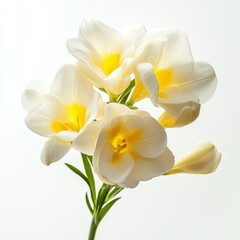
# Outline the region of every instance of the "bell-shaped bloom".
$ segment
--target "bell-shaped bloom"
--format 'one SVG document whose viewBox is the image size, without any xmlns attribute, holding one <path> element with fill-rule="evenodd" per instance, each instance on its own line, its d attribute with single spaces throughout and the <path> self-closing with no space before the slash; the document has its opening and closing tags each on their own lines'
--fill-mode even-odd
<svg viewBox="0 0 240 240">
<path fill-rule="evenodd" d="M 140 46 L 143 44 L 146 31 L 143 26 L 133 26 L 121 32 L 99 21 L 93 20 L 83 20 L 79 30 L 79 34 L 78 38 L 67 40 L 67 47 L 69 51 L 78 61 L 78 65 L 89 78 L 93 85 L 99 88 L 104 88 L 109 92 L 110 97 L 120 93 L 126 89 L 130 82 L 130 75 L 137 58 L 141 57 L 143 53 L 140 53 Z"/>
<path fill-rule="evenodd" d="M 201 62 L 194 62 L 192 56 L 188 40 L 185 34 L 180 32 L 165 32 L 158 31 L 149 34 L 149 41 L 155 41 L 155 51 L 143 62 L 137 65 L 135 69 L 136 86 L 129 101 L 134 102 L 149 96 L 152 102 L 155 106 L 160 106 L 165 109 L 166 112 L 160 118 L 160 123 L 165 127 L 177 127 L 186 125 L 195 120 L 199 114 L 200 104 L 208 100 L 213 94 L 215 90 L 217 81 L 213 67 L 207 63 Z"/>
<path fill-rule="evenodd" d="M 177 161 L 174 166 L 170 171 L 165 174 L 166 175 L 181 173 L 202 174 L 206 174 L 214 172 L 219 164 L 219 163 L 221 159 L 221 155 L 216 148 L 211 142 L 205 141 L 195 146 L 184 156 Z"/>
<path fill-rule="evenodd" d="M 167 147 L 167 137 L 164 128 L 153 118 L 146 112 L 138 110 L 130 110 L 124 105 L 112 103 L 106 106 L 103 122 L 100 133 L 96 145 L 95 151 L 93 157 L 93 163 L 95 171 L 102 180 L 104 182 L 108 184 L 114 184 L 126 187 L 132 188 L 138 185 L 139 181 L 145 181 L 163 174 L 170 170 L 173 166 L 174 162 L 174 157 L 171 151 Z"/>
<path fill-rule="evenodd" d="M 22 95 L 22 102 L 24 107 L 28 112 L 25 122 L 28 127 L 34 132 L 50 139 L 46 142 L 42 151 L 41 158 L 44 164 L 48 165 L 62 158 L 70 149 L 75 141 L 82 137 L 89 142 L 82 146 L 78 146 L 78 150 L 87 154 L 92 154 L 94 149 L 99 127 L 98 121 L 93 121 L 102 115 L 98 112 L 98 107 L 102 105 L 100 95 L 94 91 L 92 86 L 88 80 L 84 77 L 76 66 L 68 64 L 70 65 L 64 65 L 58 72 L 49 90 L 38 83 L 29 85 Z M 86 134 L 90 136 L 86 139 Z"/>
</svg>

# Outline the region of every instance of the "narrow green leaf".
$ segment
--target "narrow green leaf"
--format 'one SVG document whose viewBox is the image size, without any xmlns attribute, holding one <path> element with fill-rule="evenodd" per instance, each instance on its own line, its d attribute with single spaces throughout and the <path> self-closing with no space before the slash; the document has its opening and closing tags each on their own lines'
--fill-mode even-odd
<svg viewBox="0 0 240 240">
<path fill-rule="evenodd" d="M 104 183 L 99 191 L 97 199 L 97 210 L 100 210 L 104 204 L 105 202 L 106 197 L 111 189 L 112 187 L 112 186 L 105 184 Z"/>
<path fill-rule="evenodd" d="M 100 223 L 100 222 L 107 213 L 111 208 L 120 198 L 121 197 L 117 198 L 108 203 L 105 207 L 102 208 L 99 214 L 98 219 L 98 223 Z"/>
<path fill-rule="evenodd" d="M 125 188 L 120 187 L 116 187 L 110 192 L 109 193 L 106 198 L 105 201 L 106 202 L 107 202 L 119 193 Z"/>
<path fill-rule="evenodd" d="M 93 202 L 93 203 L 95 207 L 96 199 L 96 195 L 95 182 L 92 170 L 92 167 L 87 156 L 88 155 L 86 155 L 82 153 L 82 158 L 86 174 L 88 178 L 91 194 L 91 195 Z"/>
<path fill-rule="evenodd" d="M 103 88 L 99 88 L 99 90 L 101 90 L 103 92 L 107 93 L 107 91 Z"/>
<path fill-rule="evenodd" d="M 65 163 L 66 166 L 75 173 L 79 176 L 86 182 L 89 187 L 90 185 L 88 179 L 81 171 L 72 165 L 67 163 Z"/>
<path fill-rule="evenodd" d="M 90 212 L 91 212 L 92 215 L 93 213 L 93 209 L 90 203 L 87 192 L 86 191 L 85 197 L 86 203 Z"/>
<path fill-rule="evenodd" d="M 132 80 L 126 90 L 121 94 L 120 95 L 117 100 L 117 102 L 124 104 L 125 104 L 126 101 L 132 89 L 135 85 L 135 80 Z"/>
</svg>

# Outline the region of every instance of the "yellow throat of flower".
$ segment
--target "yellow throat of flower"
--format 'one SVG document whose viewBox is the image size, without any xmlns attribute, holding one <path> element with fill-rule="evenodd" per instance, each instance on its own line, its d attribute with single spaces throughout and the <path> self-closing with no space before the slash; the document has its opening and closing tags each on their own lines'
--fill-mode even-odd
<svg viewBox="0 0 240 240">
<path fill-rule="evenodd" d="M 155 68 L 154 71 L 154 73 L 158 81 L 159 87 L 159 96 L 162 97 L 166 97 L 165 92 L 164 94 L 164 90 L 172 84 L 173 71 L 171 69 L 167 69 L 161 70 L 157 68 Z"/>
<path fill-rule="evenodd" d="M 134 145 L 139 139 L 141 136 L 141 131 L 139 130 L 131 130 L 127 131 L 127 132 L 123 130 L 124 128 L 121 123 L 119 123 L 114 127 L 113 127 L 109 133 L 109 140 L 114 149 L 112 161 L 112 163 L 118 163 L 121 159 L 122 154 L 127 153 L 133 154 L 132 151 L 132 149 Z"/>
<path fill-rule="evenodd" d="M 103 60 L 103 67 L 102 65 L 103 71 L 107 77 L 110 74 L 116 69 L 120 66 L 120 61 L 121 55 L 118 53 L 114 54 L 108 54 L 104 55 Z"/>
<path fill-rule="evenodd" d="M 85 106 L 74 103 L 67 105 L 67 116 L 66 118 L 67 120 L 63 122 L 64 121 L 53 120 L 51 123 L 51 128 L 54 133 L 57 133 L 61 131 L 74 131 L 79 132 L 81 128 L 85 125 L 85 118 L 87 109 Z"/>
</svg>

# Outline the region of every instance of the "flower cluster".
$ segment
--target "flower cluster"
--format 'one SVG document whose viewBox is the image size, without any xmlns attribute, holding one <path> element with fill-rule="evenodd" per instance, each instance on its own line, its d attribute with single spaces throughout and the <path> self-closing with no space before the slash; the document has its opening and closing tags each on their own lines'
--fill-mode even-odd
<svg viewBox="0 0 240 240">
<path fill-rule="evenodd" d="M 43 82 L 33 82 L 28 85 L 22 95 L 22 103 L 28 113 L 25 121 L 27 126 L 35 133 L 48 138 L 41 153 L 41 159 L 44 164 L 48 165 L 61 159 L 73 148 L 92 159 L 91 163 L 95 172 L 105 184 L 133 188 L 140 182 L 162 175 L 168 175 L 176 173 L 208 173 L 215 170 L 220 160 L 221 156 L 211 142 L 205 142 L 196 146 L 191 152 L 175 163 L 174 155 L 167 146 L 167 137 L 165 128 L 181 127 L 191 123 L 198 117 L 201 104 L 208 100 L 214 93 L 216 86 L 216 77 L 213 67 L 207 63 L 194 61 L 186 34 L 176 31 L 164 31 L 159 29 L 148 31 L 141 25 L 129 27 L 121 32 L 96 20 L 84 20 L 81 24 L 78 37 L 67 41 L 67 47 L 70 54 L 77 59 L 76 65 L 69 64 L 61 67 L 50 86 Z M 133 104 L 145 98 L 149 98 L 154 106 L 164 110 L 157 120 L 147 112 L 139 109 Z M 101 94 L 106 94 L 110 97 L 108 102 L 103 102 Z"/>
</svg>

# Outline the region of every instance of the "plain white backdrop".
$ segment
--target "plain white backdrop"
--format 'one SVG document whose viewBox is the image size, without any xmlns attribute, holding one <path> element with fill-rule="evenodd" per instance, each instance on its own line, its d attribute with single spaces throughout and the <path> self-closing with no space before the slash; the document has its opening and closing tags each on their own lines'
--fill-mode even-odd
<svg viewBox="0 0 240 240">
<path fill-rule="evenodd" d="M 120 29 L 130 24 L 143 23 L 148 29 L 158 27 L 180 30 L 186 32 L 189 38 L 194 58 L 211 63 L 214 67 L 218 77 L 218 88 L 213 98 L 202 106 L 200 117 L 192 124 L 180 129 L 167 130 L 169 146 L 177 156 L 181 156 L 193 145 L 204 139 L 208 139 L 215 143 L 222 155 L 222 160 L 216 172 L 210 175 L 180 175 L 160 177 L 140 184 L 136 189 L 123 191 L 122 198 L 113 208 L 101 224 L 97 236 L 96 240 L 150 240 L 213 240 L 240 239 L 240 159 L 239 154 L 240 142 L 239 137 L 240 107 L 240 0 L 123 0 L 119 1 L 103 0 L 96 1 L 86 0 L 39 1 L 29 0 L 16 1 L 0 0 L 0 7 L 0 156 L 0 240 L 72 240 L 87 239 L 90 216 L 85 205 L 84 196 L 87 189 L 80 179 L 63 166 L 66 161 L 81 167 L 80 157 L 76 151 L 72 151 L 61 161 L 49 167 L 44 166 L 40 161 L 40 152 L 45 139 L 32 133 L 24 124 L 25 113 L 21 106 L 20 97 L 27 82 L 38 79 L 51 82 L 59 67 L 66 63 L 75 63 L 75 59 L 68 53 L 65 44 L 68 38 L 76 37 L 81 20 L 85 18 L 94 18 Z M 145 102 L 142 106 L 155 113 L 149 102 Z"/>
</svg>

